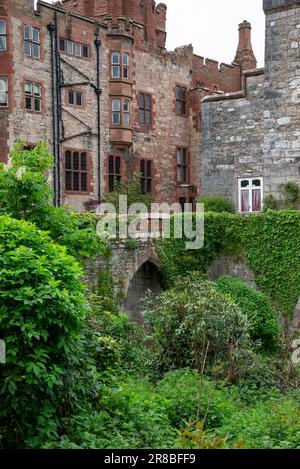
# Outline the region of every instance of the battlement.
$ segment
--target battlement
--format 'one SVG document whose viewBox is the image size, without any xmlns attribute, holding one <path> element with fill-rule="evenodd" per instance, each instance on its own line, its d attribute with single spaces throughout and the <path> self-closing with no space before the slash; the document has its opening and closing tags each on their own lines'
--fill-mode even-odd
<svg viewBox="0 0 300 469">
<path fill-rule="evenodd" d="M 264 0 L 263 3 L 263 8 L 266 14 L 267 13 L 273 11 L 278 11 L 291 8 L 294 6 L 299 5 L 300 7 L 300 1 L 298 0 Z"/>
</svg>

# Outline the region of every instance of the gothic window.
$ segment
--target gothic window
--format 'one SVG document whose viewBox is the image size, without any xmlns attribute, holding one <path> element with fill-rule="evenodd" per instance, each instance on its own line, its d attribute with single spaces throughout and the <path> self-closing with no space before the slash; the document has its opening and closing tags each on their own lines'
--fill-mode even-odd
<svg viewBox="0 0 300 469">
<path fill-rule="evenodd" d="M 187 114 L 187 88 L 185 87 L 180 86 L 176 86 L 176 114 L 180 116 L 186 116 Z"/>
<path fill-rule="evenodd" d="M 41 91 L 41 85 L 30 81 L 26 81 L 24 86 L 25 98 L 25 106 L 26 110 L 30 111 L 41 112 L 41 98 L 42 100 Z"/>
<path fill-rule="evenodd" d="M 67 150 L 65 153 L 65 187 L 66 191 L 73 192 L 78 192 L 82 193 L 88 191 L 88 178 L 87 157 L 87 153 L 85 152 Z"/>
<path fill-rule="evenodd" d="M 147 194 L 152 192 L 152 161 L 148 160 L 141 160 L 140 164 L 141 182 L 141 190 L 143 194 Z"/>
<path fill-rule="evenodd" d="M 151 96 L 140 92 L 139 97 L 139 122 L 140 126 L 150 127 L 151 125 L 152 115 L 151 117 L 152 112 L 151 105 Z"/>
<path fill-rule="evenodd" d="M 245 179 L 239 179 L 239 211 L 243 213 L 260 212 L 262 211 L 263 187 L 263 182 L 262 178 L 249 178 Z"/>
<path fill-rule="evenodd" d="M 114 192 L 118 184 L 120 184 L 121 180 L 121 158 L 120 156 L 116 156 L 110 155 L 109 158 L 109 167 L 108 171 L 109 181 L 109 192 Z"/>
<path fill-rule="evenodd" d="M 187 153 L 187 149 L 185 148 L 177 148 L 177 182 L 183 184 L 189 183 L 188 182 L 188 168 Z"/>
<path fill-rule="evenodd" d="M 8 105 L 8 81 L 6 78 L 0 77 L 0 107 L 7 107 Z"/>
<path fill-rule="evenodd" d="M 38 59 L 40 58 L 40 33 L 38 29 L 31 26 L 26 25 L 24 28 L 24 54 L 27 56 L 32 57 Z"/>
<path fill-rule="evenodd" d="M 4 20 L 0 19 L 0 52 L 8 50 L 7 49 L 7 36 L 6 23 Z"/>
</svg>

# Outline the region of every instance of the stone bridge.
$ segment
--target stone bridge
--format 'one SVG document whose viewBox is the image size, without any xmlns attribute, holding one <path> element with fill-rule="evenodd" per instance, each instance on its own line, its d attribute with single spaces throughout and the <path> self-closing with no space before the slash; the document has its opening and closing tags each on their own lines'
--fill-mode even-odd
<svg viewBox="0 0 300 469">
<path fill-rule="evenodd" d="M 155 250 L 155 240 L 149 239 L 136 241 L 116 241 L 111 243 L 110 248 L 110 255 L 91 261 L 88 267 L 88 282 L 92 286 L 97 283 L 99 272 L 108 268 L 114 282 L 116 297 L 120 298 L 120 307 L 127 312 L 133 321 L 142 322 L 142 317 L 140 313 L 142 306 L 141 301 L 145 296 L 148 289 L 156 295 L 160 293 L 162 286 L 162 277 L 160 271 L 160 262 Z"/>
</svg>

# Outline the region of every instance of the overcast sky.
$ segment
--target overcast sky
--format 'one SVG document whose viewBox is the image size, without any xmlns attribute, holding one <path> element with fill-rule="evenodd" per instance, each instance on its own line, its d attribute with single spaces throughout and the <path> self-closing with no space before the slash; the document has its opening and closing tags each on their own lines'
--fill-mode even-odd
<svg viewBox="0 0 300 469">
<path fill-rule="evenodd" d="M 168 5 L 168 11 L 167 16 L 168 20 L 167 29 L 168 33 L 167 46 L 169 50 L 181 45 L 193 43 L 195 53 L 203 56 L 227 63 L 231 63 L 234 58 L 238 40 L 238 24 L 246 19 L 252 23 L 253 48 L 258 61 L 258 66 L 264 66 L 264 14 L 262 8 L 262 0 L 161 0 Z M 52 0 L 45 0 L 50 3 Z"/>
</svg>

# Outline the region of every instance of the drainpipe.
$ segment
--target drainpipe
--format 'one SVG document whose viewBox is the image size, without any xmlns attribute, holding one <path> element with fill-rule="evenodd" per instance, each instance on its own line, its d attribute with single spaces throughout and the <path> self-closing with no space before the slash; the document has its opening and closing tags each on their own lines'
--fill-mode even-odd
<svg viewBox="0 0 300 469">
<path fill-rule="evenodd" d="M 95 91 L 97 98 L 97 135 L 98 169 L 98 203 L 101 204 L 101 133 L 100 110 L 100 103 L 101 95 L 102 91 L 100 87 L 100 54 L 101 42 L 98 36 L 97 36 L 94 43 L 96 48 L 96 57 L 97 61 L 96 70 L 96 86 Z"/>
<path fill-rule="evenodd" d="M 60 176 L 61 178 L 60 171 L 60 139 L 61 133 L 60 129 L 61 119 L 61 92 L 60 83 L 61 79 L 60 75 L 61 71 L 60 66 L 60 56 L 58 48 L 58 31 L 57 14 L 56 10 L 54 14 L 55 22 L 55 42 L 54 40 L 55 48 L 55 58 L 56 80 L 56 101 L 57 117 L 56 121 L 57 133 L 57 153 L 56 157 L 57 157 L 56 163 L 57 177 L 57 206 L 60 207 L 61 203 L 61 183 Z"/>
</svg>

